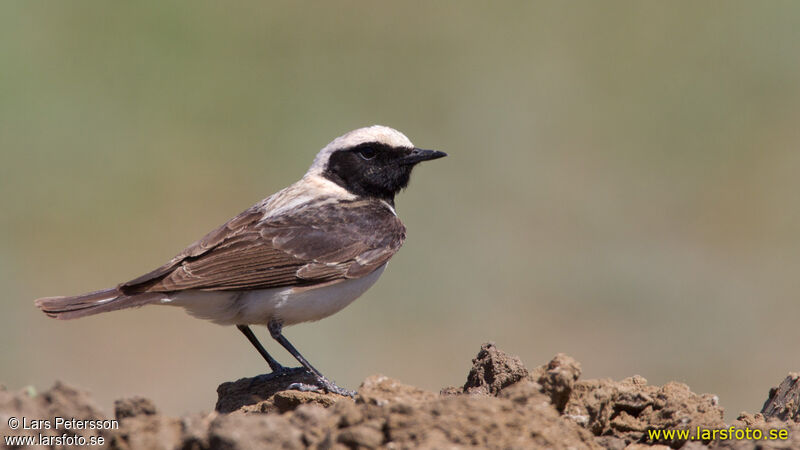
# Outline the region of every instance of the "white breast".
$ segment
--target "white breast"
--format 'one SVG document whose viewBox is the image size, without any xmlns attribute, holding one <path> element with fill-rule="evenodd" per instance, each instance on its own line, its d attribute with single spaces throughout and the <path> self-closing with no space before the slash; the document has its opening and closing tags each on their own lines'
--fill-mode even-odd
<svg viewBox="0 0 800 450">
<path fill-rule="evenodd" d="M 341 310 L 361 295 L 376 282 L 387 266 L 384 264 L 371 273 L 361 278 L 347 280 L 319 287 L 289 288 L 280 288 L 238 292 L 216 291 L 185 291 L 177 293 L 173 298 L 162 300 L 163 304 L 183 307 L 194 316 L 224 325 L 243 324 L 266 324 L 273 319 L 281 320 L 285 326 L 303 322 L 320 320 Z"/>
</svg>

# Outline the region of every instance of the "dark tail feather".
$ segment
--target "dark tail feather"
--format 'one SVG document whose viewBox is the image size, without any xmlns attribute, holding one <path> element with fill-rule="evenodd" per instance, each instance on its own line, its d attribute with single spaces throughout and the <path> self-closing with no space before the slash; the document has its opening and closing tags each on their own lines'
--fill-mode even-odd
<svg viewBox="0 0 800 450">
<path fill-rule="evenodd" d="M 159 293 L 146 293 L 129 296 L 122 293 L 116 288 L 112 288 L 71 297 L 49 297 L 41 298 L 35 301 L 36 306 L 49 316 L 58 319 L 72 319 L 116 310 L 142 306 L 159 300 L 165 296 Z"/>
</svg>

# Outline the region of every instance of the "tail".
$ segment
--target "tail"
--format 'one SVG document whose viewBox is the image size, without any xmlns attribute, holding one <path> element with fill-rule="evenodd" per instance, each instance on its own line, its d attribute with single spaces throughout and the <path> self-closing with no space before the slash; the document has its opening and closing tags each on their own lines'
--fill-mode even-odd
<svg viewBox="0 0 800 450">
<path fill-rule="evenodd" d="M 50 317 L 63 320 L 73 319 L 105 312 L 141 306 L 158 301 L 166 296 L 161 293 L 146 293 L 130 295 L 123 294 L 118 288 L 112 288 L 80 295 L 67 297 L 63 296 L 39 298 L 34 304 Z"/>
</svg>

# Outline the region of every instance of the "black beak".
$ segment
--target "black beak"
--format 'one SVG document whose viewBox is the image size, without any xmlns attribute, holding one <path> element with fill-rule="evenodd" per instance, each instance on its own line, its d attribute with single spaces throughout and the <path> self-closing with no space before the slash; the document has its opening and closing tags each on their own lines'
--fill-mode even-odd
<svg viewBox="0 0 800 450">
<path fill-rule="evenodd" d="M 416 164 L 423 161 L 438 159 L 447 156 L 447 154 L 440 151 L 420 149 L 421 148 L 414 148 L 412 151 L 403 158 L 402 157 L 401 163 L 405 165 L 412 164 Z"/>
</svg>

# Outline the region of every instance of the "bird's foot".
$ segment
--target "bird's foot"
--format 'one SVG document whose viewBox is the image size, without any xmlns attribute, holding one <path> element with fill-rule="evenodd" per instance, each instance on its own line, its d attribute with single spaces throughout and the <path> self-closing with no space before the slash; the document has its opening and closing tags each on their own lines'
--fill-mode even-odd
<svg viewBox="0 0 800 450">
<path fill-rule="evenodd" d="M 338 386 L 324 377 L 317 377 L 317 383 L 319 384 L 314 385 L 302 383 L 293 383 L 287 388 L 307 392 L 318 392 L 323 391 L 353 398 L 355 397 L 356 393 L 355 391 L 348 390 Z"/>
</svg>

